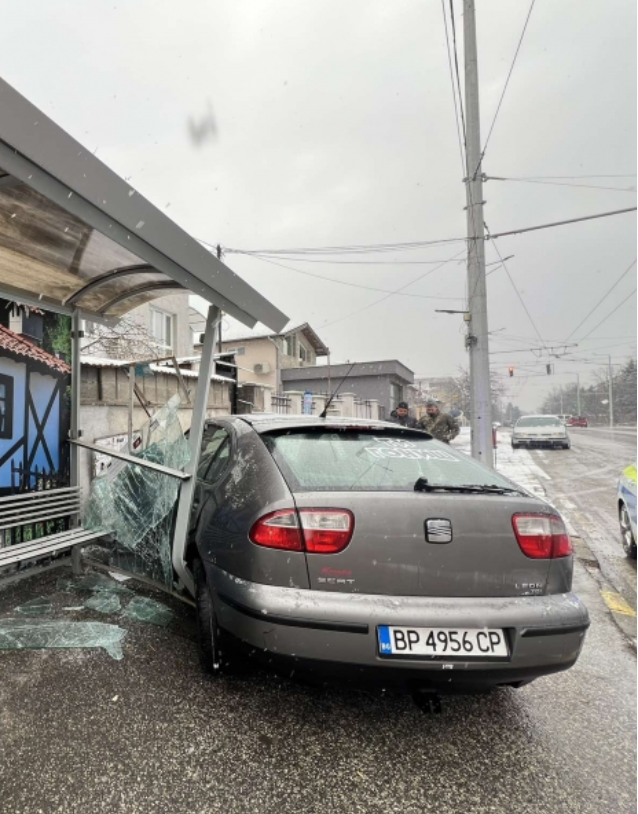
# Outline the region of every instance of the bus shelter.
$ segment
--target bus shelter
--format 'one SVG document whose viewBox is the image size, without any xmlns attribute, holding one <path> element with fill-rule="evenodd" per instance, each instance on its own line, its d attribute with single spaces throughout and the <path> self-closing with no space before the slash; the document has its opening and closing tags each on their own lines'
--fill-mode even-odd
<svg viewBox="0 0 638 814">
<path fill-rule="evenodd" d="M 15 521 L 47 512 L 79 509 L 79 455 L 82 448 L 105 453 L 105 449 L 83 440 L 80 404 L 80 356 L 82 320 L 103 323 L 114 322 L 138 306 L 175 291 L 187 291 L 205 298 L 209 306 L 188 444 L 190 448 L 190 459 L 180 468 L 173 468 L 117 450 L 108 449 L 108 455 L 178 480 L 179 488 L 172 549 L 172 564 L 180 586 L 193 594 L 195 585 L 184 559 L 189 513 L 211 378 L 214 370 L 215 327 L 223 310 L 250 328 L 260 321 L 274 331 L 280 331 L 289 319 L 194 239 L 7 83 L 0 79 L 0 297 L 70 316 L 72 324 L 70 451 L 70 486 L 38 509 L 32 501 L 22 504 L 12 498 L 0 499 L 0 525 Z M 35 541 L 25 555 L 0 549 L 0 564 L 58 550 Z M 69 536 L 77 566 L 80 546 Z M 74 523 L 81 529 L 79 515 Z"/>
</svg>

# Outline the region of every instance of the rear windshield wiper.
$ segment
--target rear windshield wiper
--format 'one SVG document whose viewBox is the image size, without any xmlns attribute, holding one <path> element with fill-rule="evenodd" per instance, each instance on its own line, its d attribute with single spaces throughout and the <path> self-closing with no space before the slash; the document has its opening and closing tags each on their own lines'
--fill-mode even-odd
<svg viewBox="0 0 638 814">
<path fill-rule="evenodd" d="M 490 485 L 474 484 L 464 484 L 456 485 L 450 484 L 430 483 L 426 478 L 419 477 L 414 485 L 414 490 L 426 492 L 441 491 L 454 491 L 462 493 L 504 494 L 511 493 L 525 495 L 523 491 L 513 488 L 499 486 L 494 484 Z"/>
</svg>

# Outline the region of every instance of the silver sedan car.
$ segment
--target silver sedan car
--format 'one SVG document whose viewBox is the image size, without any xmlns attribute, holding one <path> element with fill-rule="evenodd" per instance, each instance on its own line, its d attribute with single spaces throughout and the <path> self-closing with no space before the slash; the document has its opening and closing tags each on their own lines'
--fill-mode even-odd
<svg viewBox="0 0 638 814">
<path fill-rule="evenodd" d="M 469 691 L 504 685 L 519 687 L 542 675 L 570 668 L 579 656 L 589 622 L 586 607 L 572 591 L 572 546 L 562 521 L 553 507 L 426 433 L 383 422 L 281 415 L 248 415 L 209 421 L 205 429 L 189 532 L 188 558 L 196 580 L 199 649 L 203 669 L 215 675 L 241 653 L 252 652 L 297 671 L 303 668 L 325 676 L 346 674 L 358 680 L 370 678 L 418 689 Z"/>
</svg>

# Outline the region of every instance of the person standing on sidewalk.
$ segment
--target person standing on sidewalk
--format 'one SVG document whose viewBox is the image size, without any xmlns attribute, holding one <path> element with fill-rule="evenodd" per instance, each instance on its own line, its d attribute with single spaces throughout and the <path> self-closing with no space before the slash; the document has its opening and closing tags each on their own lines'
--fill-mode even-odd
<svg viewBox="0 0 638 814">
<path fill-rule="evenodd" d="M 436 439 L 448 444 L 460 433 L 460 427 L 455 418 L 448 414 L 441 412 L 437 403 L 433 400 L 428 400 L 426 404 L 426 415 L 421 418 L 419 422 L 419 427 L 432 435 Z"/>
<path fill-rule="evenodd" d="M 392 422 L 408 428 L 418 429 L 419 427 L 417 420 L 409 415 L 409 408 L 406 402 L 403 401 L 398 403 L 397 408 L 391 412 L 390 419 Z"/>
</svg>

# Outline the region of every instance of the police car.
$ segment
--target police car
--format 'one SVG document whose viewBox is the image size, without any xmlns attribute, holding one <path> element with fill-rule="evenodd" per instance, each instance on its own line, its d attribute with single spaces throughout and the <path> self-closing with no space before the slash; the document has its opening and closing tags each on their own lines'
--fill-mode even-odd
<svg viewBox="0 0 638 814">
<path fill-rule="evenodd" d="M 617 495 L 618 510 L 621 533 L 621 540 L 624 551 L 629 558 L 636 559 L 637 552 L 636 539 L 637 509 L 637 472 L 636 465 L 631 465 L 624 470 L 619 480 Z"/>
</svg>

